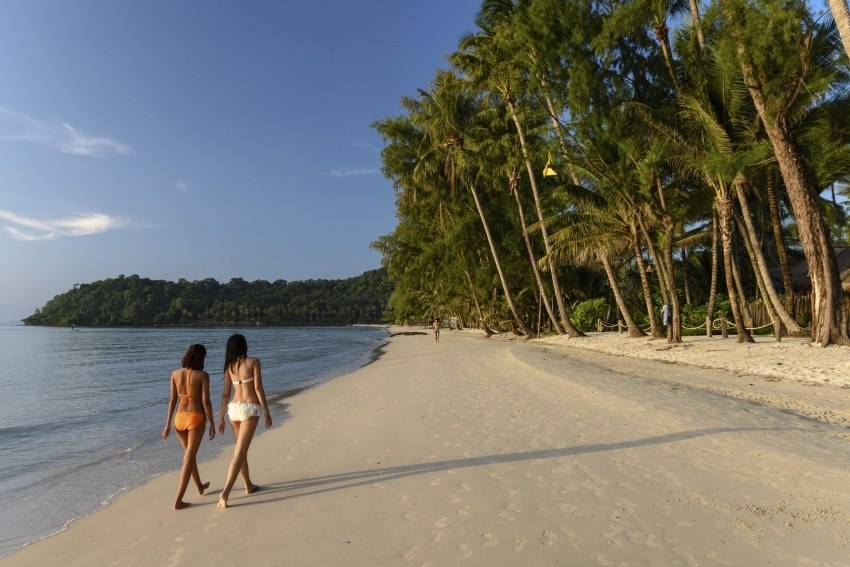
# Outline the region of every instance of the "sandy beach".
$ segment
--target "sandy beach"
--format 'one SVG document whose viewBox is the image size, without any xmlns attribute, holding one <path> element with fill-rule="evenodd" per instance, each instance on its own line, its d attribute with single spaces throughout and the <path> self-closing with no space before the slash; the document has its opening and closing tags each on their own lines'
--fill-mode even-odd
<svg viewBox="0 0 850 567">
<path fill-rule="evenodd" d="M 553 337 L 531 341 L 444 330 L 438 344 L 431 333 L 393 335 L 379 358 L 364 368 L 288 399 L 291 419 L 256 438 L 250 452 L 252 477 L 263 489 L 248 496 L 238 482 L 226 511 L 215 507 L 233 445 L 214 461 L 200 464 L 201 476 L 213 484 L 205 497 L 187 491 L 188 509 L 171 510 L 178 473 L 166 473 L 119 497 L 99 512 L 74 522 L 69 529 L 0 560 L 0 565 L 90 565 L 417 566 L 629 566 L 713 565 L 850 566 L 850 348 L 815 347 L 800 339 L 759 339 L 756 344 L 740 345 L 732 338 L 687 338 L 683 346 L 607 333 L 576 339 Z"/>
</svg>

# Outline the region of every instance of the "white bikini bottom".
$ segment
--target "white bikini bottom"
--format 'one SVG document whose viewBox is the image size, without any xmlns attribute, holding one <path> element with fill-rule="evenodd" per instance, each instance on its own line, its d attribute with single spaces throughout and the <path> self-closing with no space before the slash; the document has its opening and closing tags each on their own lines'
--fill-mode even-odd
<svg viewBox="0 0 850 567">
<path fill-rule="evenodd" d="M 228 416 L 231 421 L 242 422 L 252 417 L 257 417 L 262 416 L 262 409 L 259 403 L 231 402 L 228 405 Z"/>
</svg>

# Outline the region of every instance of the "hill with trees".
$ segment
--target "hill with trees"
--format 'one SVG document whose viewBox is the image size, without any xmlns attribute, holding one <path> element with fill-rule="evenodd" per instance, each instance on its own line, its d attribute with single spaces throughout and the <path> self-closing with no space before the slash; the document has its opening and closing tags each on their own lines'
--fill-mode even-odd
<svg viewBox="0 0 850 567">
<path fill-rule="evenodd" d="M 357 277 L 335 280 L 320 279 L 290 282 L 279 280 L 272 282 L 260 280 L 249 282 L 237 277 L 224 284 L 210 278 L 197 281 L 180 280 L 176 282 L 143 278 L 137 275 L 117 277 L 80 285 L 53 298 L 23 322 L 27 325 L 63 326 L 198 326 L 263 325 L 267 326 L 377 324 L 392 316 L 385 312 L 392 285 L 388 282 L 384 268 L 365 272 Z"/>
</svg>

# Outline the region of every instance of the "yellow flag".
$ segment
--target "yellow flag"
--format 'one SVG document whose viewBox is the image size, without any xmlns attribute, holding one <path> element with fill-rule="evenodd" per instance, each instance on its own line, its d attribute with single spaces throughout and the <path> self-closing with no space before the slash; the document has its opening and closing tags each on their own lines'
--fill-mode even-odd
<svg viewBox="0 0 850 567">
<path fill-rule="evenodd" d="M 543 170 L 543 177 L 558 176 L 557 172 L 552 168 L 550 167 L 551 161 L 551 154 L 548 154 L 547 162 Z"/>
</svg>

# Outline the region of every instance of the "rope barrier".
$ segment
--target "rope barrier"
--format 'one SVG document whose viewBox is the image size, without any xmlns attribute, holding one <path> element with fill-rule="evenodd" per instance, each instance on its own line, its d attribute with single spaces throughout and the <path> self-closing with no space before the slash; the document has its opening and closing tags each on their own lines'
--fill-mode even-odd
<svg viewBox="0 0 850 567">
<path fill-rule="evenodd" d="M 733 320 L 722 318 L 712 320 L 712 330 L 722 330 L 723 321 L 726 321 L 727 328 L 738 328 Z M 625 327 L 623 323 L 610 324 L 599 319 L 597 322 L 597 327 L 600 333 L 604 329 L 620 329 Z M 755 331 L 775 326 L 777 322 L 770 322 L 758 327 L 743 327 L 748 331 Z M 707 320 L 706 323 L 693 327 L 682 324 L 682 329 L 692 331 L 696 331 L 702 329 L 707 329 Z M 647 325 L 639 328 L 645 332 L 651 329 L 651 325 Z M 805 331 L 811 331 L 811 327 L 800 327 Z"/>
</svg>

